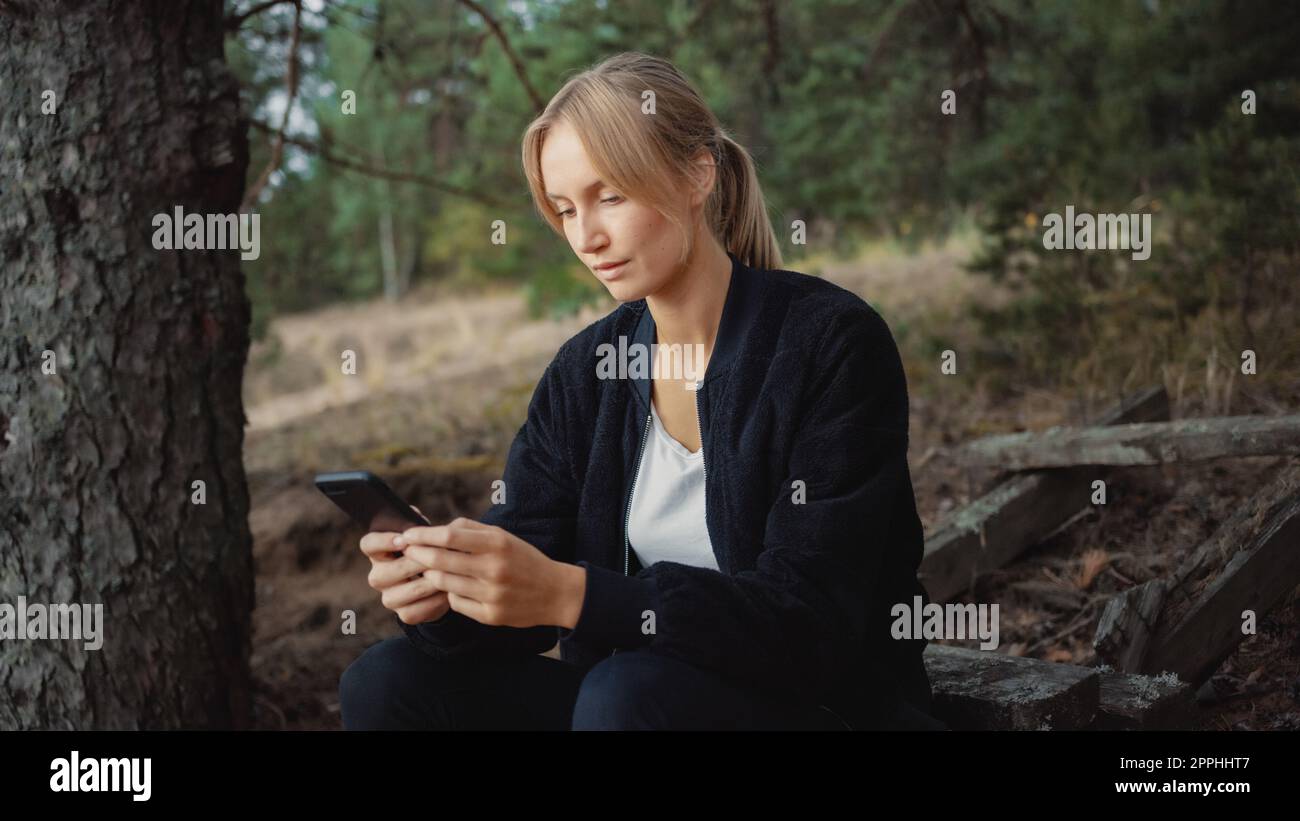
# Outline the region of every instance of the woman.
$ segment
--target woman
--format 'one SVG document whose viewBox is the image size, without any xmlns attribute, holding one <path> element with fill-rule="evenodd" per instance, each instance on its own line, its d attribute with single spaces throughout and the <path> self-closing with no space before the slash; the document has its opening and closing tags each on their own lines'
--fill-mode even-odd
<svg viewBox="0 0 1300 821">
<path fill-rule="evenodd" d="M 480 519 L 365 536 L 360 546 L 373 562 L 369 580 L 408 635 L 376 644 L 346 670 L 340 685 L 342 720 L 347 728 L 826 729 L 937 726 L 927 715 L 931 694 L 920 654 L 925 642 L 890 638 L 891 606 L 926 594 L 916 578 L 923 538 L 907 467 L 907 390 L 896 346 L 883 320 L 857 296 L 817 278 L 784 270 L 751 158 L 725 132 L 693 87 L 667 61 L 637 53 L 620 54 L 569 80 L 523 135 L 523 163 L 536 207 L 621 306 L 565 343 L 544 372 L 508 456 L 503 498 Z M 654 344 L 702 354 L 685 373 L 650 367 L 635 353 Z M 559 638 L 562 660 L 541 656 Z M 606 368 L 612 350 L 627 360 Z"/>
</svg>

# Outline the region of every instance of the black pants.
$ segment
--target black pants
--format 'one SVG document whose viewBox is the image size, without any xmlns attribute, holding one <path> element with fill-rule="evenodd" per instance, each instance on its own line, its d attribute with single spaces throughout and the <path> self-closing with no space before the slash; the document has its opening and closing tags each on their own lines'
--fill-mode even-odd
<svg viewBox="0 0 1300 821">
<path fill-rule="evenodd" d="M 406 637 L 394 637 L 373 645 L 346 669 L 340 680 L 341 713 L 345 729 L 470 730 L 612 730 L 635 729 L 800 730 L 853 730 L 831 711 L 816 705 L 787 703 L 761 693 L 737 687 L 709 673 L 682 662 L 643 651 L 620 651 L 585 671 L 568 663 L 541 655 L 509 659 L 435 659 L 416 649 Z"/>
</svg>

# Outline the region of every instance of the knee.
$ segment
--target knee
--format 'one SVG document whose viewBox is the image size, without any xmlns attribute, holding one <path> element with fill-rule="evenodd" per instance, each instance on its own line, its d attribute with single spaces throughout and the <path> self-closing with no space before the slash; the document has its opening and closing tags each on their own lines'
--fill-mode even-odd
<svg viewBox="0 0 1300 821">
<path fill-rule="evenodd" d="M 386 639 L 371 646 L 346 668 L 339 680 L 340 713 L 345 730 L 360 730 L 410 729 L 411 713 L 405 704 L 404 689 L 409 689 L 413 677 L 412 664 L 419 659 L 411 659 L 419 651 L 410 646 L 409 640 L 403 636 Z"/>
<path fill-rule="evenodd" d="M 665 666 L 649 654 L 625 651 L 613 655 L 592 667 L 581 683 L 574 709 L 572 730 L 603 730 L 666 729 L 668 721 L 666 698 L 672 688 Z"/>
</svg>

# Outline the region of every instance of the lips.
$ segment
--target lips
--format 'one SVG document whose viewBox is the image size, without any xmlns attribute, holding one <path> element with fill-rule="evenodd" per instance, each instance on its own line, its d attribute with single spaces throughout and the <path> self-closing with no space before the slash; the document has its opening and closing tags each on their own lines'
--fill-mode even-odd
<svg viewBox="0 0 1300 821">
<path fill-rule="evenodd" d="M 599 278 L 607 281 L 615 279 L 625 270 L 628 260 L 615 263 L 606 263 L 593 269 Z"/>
</svg>

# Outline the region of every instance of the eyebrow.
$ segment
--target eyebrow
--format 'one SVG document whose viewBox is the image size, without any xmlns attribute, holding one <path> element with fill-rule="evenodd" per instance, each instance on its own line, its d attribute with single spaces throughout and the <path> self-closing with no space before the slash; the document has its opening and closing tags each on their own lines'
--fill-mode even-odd
<svg viewBox="0 0 1300 821">
<path fill-rule="evenodd" d="M 605 184 L 603 180 L 597 179 L 582 189 L 584 192 L 603 185 Z M 546 197 L 551 200 L 556 200 L 562 198 L 564 198 L 563 195 L 553 194 L 547 192 Z"/>
</svg>

